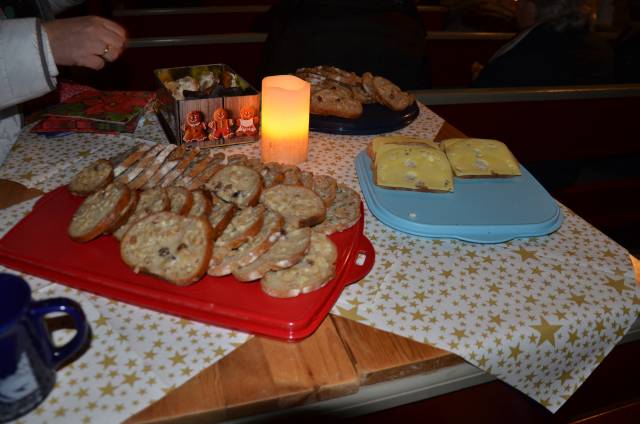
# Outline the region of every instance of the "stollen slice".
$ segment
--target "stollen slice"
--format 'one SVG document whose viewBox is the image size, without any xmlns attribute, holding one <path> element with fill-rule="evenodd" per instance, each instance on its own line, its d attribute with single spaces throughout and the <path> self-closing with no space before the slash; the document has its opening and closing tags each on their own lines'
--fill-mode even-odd
<svg viewBox="0 0 640 424">
<path fill-rule="evenodd" d="M 369 72 L 365 72 L 362 76 L 362 86 L 365 91 L 374 101 L 378 103 L 383 104 L 383 100 L 379 96 L 373 84 L 374 75 Z"/>
<path fill-rule="evenodd" d="M 185 286 L 198 281 L 205 273 L 211 256 L 212 248 L 211 228 L 207 220 L 203 217 L 183 216 L 168 212 L 155 213 L 135 222 L 127 232 L 120 245 L 120 251 L 123 261 L 132 268 L 135 273 L 146 273 L 156 276 L 176 285 Z"/>
<path fill-rule="evenodd" d="M 130 146 L 126 149 L 112 156 L 108 159 L 114 168 L 121 163 L 128 157 L 133 153 L 139 150 L 143 144 L 138 143 L 132 146 Z"/>
<path fill-rule="evenodd" d="M 249 167 L 241 165 L 227 165 L 215 174 L 205 185 L 206 188 L 214 192 L 217 196 L 226 201 L 234 204 L 241 209 L 256 205 L 262 191 L 262 179 L 259 173 L 253 169 Z"/>
<path fill-rule="evenodd" d="M 333 177 L 326 175 L 317 175 L 313 177 L 310 188 L 317 194 L 319 195 L 326 207 L 328 207 L 332 205 L 336 197 L 337 187 L 337 181 Z"/>
<path fill-rule="evenodd" d="M 114 176 L 117 177 L 126 171 L 131 166 L 143 157 L 145 154 L 152 146 L 144 144 L 140 144 L 131 150 L 126 151 L 126 156 L 122 157 L 119 155 L 114 158 L 112 163 L 114 166 Z"/>
<path fill-rule="evenodd" d="M 265 166 L 278 170 L 281 172 L 293 171 L 297 173 L 299 175 L 302 171 L 299 167 L 295 165 L 287 164 L 276 162 L 269 162 L 264 165 Z"/>
<path fill-rule="evenodd" d="M 214 247 L 216 250 L 215 255 L 222 256 L 224 249 L 229 250 L 237 248 L 245 242 L 251 237 L 256 235 L 262 227 L 264 220 L 266 209 L 262 204 L 256 206 L 243 209 L 236 212 L 220 236 L 216 241 Z M 217 251 L 221 251 L 219 255 Z"/>
<path fill-rule="evenodd" d="M 140 192 L 138 201 L 134 211 L 126 222 L 116 230 L 113 234 L 118 240 L 122 240 L 126 233 L 133 223 L 151 214 L 168 210 L 170 206 L 170 201 L 167 191 L 163 188 L 153 188 Z"/>
<path fill-rule="evenodd" d="M 358 85 L 349 86 L 352 92 L 354 97 L 363 104 L 372 104 L 377 102 L 364 88 L 362 84 Z"/>
<path fill-rule="evenodd" d="M 355 225 L 360 218 L 361 212 L 361 200 L 359 194 L 349 187 L 340 183 L 337 187 L 335 199 L 331 206 L 327 210 L 326 219 L 321 223 L 313 227 L 313 230 L 324 234 L 328 235 L 345 230 Z"/>
<path fill-rule="evenodd" d="M 299 175 L 299 180 L 301 185 L 305 187 L 313 190 L 313 182 L 314 176 L 312 172 L 308 171 L 301 171 Z"/>
<path fill-rule="evenodd" d="M 116 177 L 115 181 L 124 183 L 129 184 L 149 166 L 155 158 L 167 145 L 161 144 L 157 144 L 148 149 L 144 154 L 137 162 L 132 165 L 123 173 Z"/>
<path fill-rule="evenodd" d="M 205 183 L 219 171 L 225 166 L 220 163 L 223 161 L 214 160 L 204 169 L 202 173 L 192 179 L 186 186 L 187 189 L 192 190 L 200 189 L 204 189 Z"/>
<path fill-rule="evenodd" d="M 125 184 L 113 182 L 106 187 L 88 196 L 84 200 L 75 212 L 68 227 L 68 234 L 74 241 L 83 242 L 87 242 L 94 239 L 109 230 L 121 215 L 129 203 L 131 195 L 131 191 Z"/>
<path fill-rule="evenodd" d="M 259 232 L 237 248 L 229 251 L 220 256 L 215 251 L 207 273 L 212 276 L 223 276 L 231 274 L 233 270 L 252 263 L 268 250 L 277 241 L 280 236 L 284 221 L 281 215 L 276 212 L 270 211 L 266 211 L 262 227 Z"/>
<path fill-rule="evenodd" d="M 139 191 L 131 190 L 130 200 L 126 207 L 122 211 L 117 219 L 113 223 L 103 234 L 112 234 L 128 221 L 135 210 L 137 206 L 139 199 Z"/>
<path fill-rule="evenodd" d="M 380 100 L 382 104 L 395 111 L 402 111 L 412 104 L 415 100 L 412 94 L 402 91 L 399 87 L 389 80 L 383 77 L 378 76 L 374 76 L 372 82 L 376 95 L 377 93 L 376 99 Z"/>
<path fill-rule="evenodd" d="M 309 68 L 301 68 L 296 71 L 295 75 L 300 78 L 310 83 L 312 92 L 316 90 L 320 85 L 324 83 L 327 79 L 326 77 L 314 71 Z"/>
<path fill-rule="evenodd" d="M 260 158 L 254 158 L 248 158 L 245 165 L 255 170 L 260 174 L 265 167 L 265 164 L 262 162 Z"/>
<path fill-rule="evenodd" d="M 287 185 L 291 185 L 304 186 L 302 178 L 302 171 L 296 167 L 296 168 L 285 169 L 281 172 L 283 172 L 283 177 L 282 184 Z"/>
<path fill-rule="evenodd" d="M 151 178 L 161 167 L 170 155 L 177 147 L 174 145 L 170 144 L 165 146 L 153 160 L 149 162 L 144 170 L 127 185 L 133 190 L 137 190 L 143 188 Z"/>
<path fill-rule="evenodd" d="M 189 211 L 187 215 L 194 216 L 201 216 L 208 217 L 212 209 L 212 205 L 211 196 L 209 192 L 204 190 L 195 190 L 191 191 L 193 199 L 193 205 Z"/>
<path fill-rule="evenodd" d="M 86 196 L 103 188 L 113 181 L 114 177 L 114 170 L 112 165 L 107 159 L 99 159 L 83 169 L 73 177 L 69 183 L 68 188 L 72 194 L 80 196 Z"/>
<path fill-rule="evenodd" d="M 187 168 L 198 154 L 200 150 L 196 149 L 188 149 L 175 167 L 168 173 L 159 181 L 158 186 L 163 187 L 168 187 L 174 184 L 176 180 Z"/>
<path fill-rule="evenodd" d="M 185 167 L 180 170 L 183 171 L 179 173 L 172 183 L 172 185 L 176 185 L 183 186 L 183 180 L 186 180 L 190 178 L 190 175 L 194 168 L 201 166 L 203 160 L 205 161 L 204 164 L 206 167 L 206 163 L 211 159 L 209 157 L 210 151 L 201 149 L 199 147 L 195 147 L 192 151 L 196 153 Z"/>
<path fill-rule="evenodd" d="M 181 145 L 172 151 L 169 155 L 165 161 L 157 171 L 149 179 L 143 187 L 143 189 L 153 188 L 159 185 L 160 181 L 166 177 L 180 162 L 187 152 L 185 145 Z"/>
<path fill-rule="evenodd" d="M 363 108 L 362 103 L 355 98 L 349 89 L 335 85 L 321 89 L 311 94 L 310 113 L 318 115 L 336 116 L 348 119 L 355 119 L 361 116 L 363 112 Z"/>
<path fill-rule="evenodd" d="M 312 231 L 310 246 L 308 252 L 300 262 L 286 269 L 267 272 L 261 280 L 261 290 L 271 296 L 281 298 L 288 298 L 318 290 L 335 277 L 336 273 L 337 247 L 326 235 Z"/>
<path fill-rule="evenodd" d="M 288 229 L 312 226 L 320 223 L 325 219 L 326 209 L 323 201 L 316 193 L 309 189 L 302 186 L 286 185 L 278 185 L 264 191 L 261 197 L 261 202 L 268 208 L 280 213 L 285 218 L 285 222 Z"/>
<path fill-rule="evenodd" d="M 191 163 L 189 167 L 183 172 L 175 182 L 174 184 L 180 186 L 187 187 L 192 179 L 204 171 L 207 167 L 214 159 L 214 155 L 213 151 L 207 151 L 205 150 L 200 153 Z"/>
<path fill-rule="evenodd" d="M 209 157 L 205 158 L 199 164 L 189 171 L 188 175 L 182 177 L 181 185 L 191 190 L 202 188 L 205 182 L 209 180 L 218 170 L 222 169 L 225 158 L 225 154 L 220 152 L 216 153 L 211 152 Z"/>
<path fill-rule="evenodd" d="M 312 230 L 307 227 L 291 231 L 279 237 L 277 241 L 262 255 L 248 265 L 237 268 L 231 272 L 239 281 L 253 281 L 261 278 L 268 272 L 288 268 L 301 261 L 307 252 L 310 244 Z"/>
<path fill-rule="evenodd" d="M 272 164 L 265 164 L 261 171 L 259 171 L 263 179 L 264 188 L 268 188 L 284 183 L 284 173 L 277 167 Z"/>
<path fill-rule="evenodd" d="M 214 155 L 214 160 L 219 161 L 222 163 L 224 163 L 226 159 L 226 154 L 222 152 L 216 152 Z"/>
<path fill-rule="evenodd" d="M 227 165 L 238 165 L 249 166 L 248 159 L 248 157 L 244 154 L 241 153 L 237 154 L 229 155 L 227 159 Z"/>
<path fill-rule="evenodd" d="M 213 231 L 213 236 L 214 240 L 218 239 L 232 219 L 236 211 L 236 206 L 230 203 L 225 202 L 214 195 L 212 195 L 212 209 L 208 217 L 211 226 Z"/>
<path fill-rule="evenodd" d="M 174 186 L 170 186 L 165 188 L 170 202 L 170 206 L 168 210 L 179 215 L 187 215 L 190 211 L 193 206 L 194 202 L 194 198 L 192 192 L 183 187 Z"/>
<path fill-rule="evenodd" d="M 361 77 L 354 73 L 334 66 L 318 65 L 320 66 L 300 68 L 295 71 L 299 73 L 309 73 L 321 75 L 327 79 L 347 85 L 357 85 L 361 83 Z"/>
</svg>

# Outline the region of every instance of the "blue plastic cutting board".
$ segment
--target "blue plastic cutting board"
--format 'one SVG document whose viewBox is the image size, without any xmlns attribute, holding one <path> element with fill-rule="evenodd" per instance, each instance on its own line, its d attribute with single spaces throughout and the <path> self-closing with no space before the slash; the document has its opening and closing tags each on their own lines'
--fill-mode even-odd
<svg viewBox="0 0 640 424">
<path fill-rule="evenodd" d="M 563 222 L 563 215 L 557 203 L 550 195 L 525 168 L 521 166 L 522 176 L 506 178 L 455 179 L 455 190 L 451 193 L 430 193 L 380 188 L 373 183 L 371 161 L 366 152 L 362 150 L 356 158 L 356 170 L 365 200 L 370 210 L 381 222 L 400 231 L 415 235 L 436 238 L 450 238 L 479 243 L 496 243 L 503 242 L 516 238 L 546 235 L 558 229 Z"/>
</svg>

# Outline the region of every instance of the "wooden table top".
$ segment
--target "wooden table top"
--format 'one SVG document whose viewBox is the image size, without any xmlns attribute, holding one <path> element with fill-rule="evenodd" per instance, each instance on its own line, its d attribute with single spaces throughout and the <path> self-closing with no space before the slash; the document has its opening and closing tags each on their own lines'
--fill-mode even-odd
<svg viewBox="0 0 640 424">
<path fill-rule="evenodd" d="M 348 319 L 329 315 L 313 335 L 297 343 L 272 340 L 264 337 L 255 337 L 160 400 L 128 419 L 126 423 L 143 423 L 165 421 L 195 421 L 210 422 L 255 414 L 319 401 L 356 393 L 361 386 L 423 373 L 460 363 L 464 360 L 451 353 L 364 325 Z M 42 194 L 37 190 L 32 190 L 10 181 L 0 180 L 0 209 Z M 465 136 L 446 122 L 436 139 Z M 637 276 L 640 281 L 640 263 L 632 257 Z"/>
</svg>

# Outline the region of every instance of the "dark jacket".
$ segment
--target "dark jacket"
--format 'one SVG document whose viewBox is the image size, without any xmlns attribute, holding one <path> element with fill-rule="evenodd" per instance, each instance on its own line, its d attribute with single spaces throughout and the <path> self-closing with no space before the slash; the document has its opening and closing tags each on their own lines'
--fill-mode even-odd
<svg viewBox="0 0 640 424">
<path fill-rule="evenodd" d="M 318 65 L 332 65 L 361 74 L 367 71 L 388 78 L 404 89 L 430 88 L 430 69 L 426 52 L 426 33 L 414 1 L 388 0 L 284 0 L 273 7 L 268 15 L 269 19 L 266 23 L 268 34 L 259 76 L 293 73 L 298 67 L 310 67 Z"/>
<path fill-rule="evenodd" d="M 606 41 L 601 39 L 595 34 L 586 30 L 557 32 L 551 24 L 542 24 L 532 29 L 509 49 L 500 54 L 500 51 L 492 58 L 472 84 L 473 87 L 500 87 L 605 84 L 614 82 L 614 52 Z"/>
</svg>

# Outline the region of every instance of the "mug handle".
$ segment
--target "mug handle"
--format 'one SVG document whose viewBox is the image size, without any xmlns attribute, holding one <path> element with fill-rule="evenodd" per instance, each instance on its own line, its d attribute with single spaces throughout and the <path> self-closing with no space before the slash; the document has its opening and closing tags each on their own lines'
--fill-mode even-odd
<svg viewBox="0 0 640 424">
<path fill-rule="evenodd" d="M 70 299 L 58 297 L 32 302 L 30 312 L 32 318 L 40 335 L 46 342 L 48 349 L 49 359 L 54 368 L 58 368 L 58 366 L 78 351 L 82 347 L 86 340 L 89 333 L 89 327 L 84 313 L 80 305 L 76 302 Z M 44 322 L 44 316 L 54 312 L 62 312 L 71 316 L 74 322 L 76 333 L 72 339 L 63 346 L 57 347 L 53 344 L 51 335 Z"/>
</svg>

